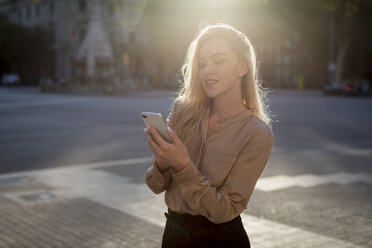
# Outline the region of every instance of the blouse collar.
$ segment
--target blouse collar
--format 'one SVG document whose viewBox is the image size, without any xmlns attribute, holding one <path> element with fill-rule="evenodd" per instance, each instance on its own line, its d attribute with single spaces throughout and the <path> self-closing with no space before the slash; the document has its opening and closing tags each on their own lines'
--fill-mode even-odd
<svg viewBox="0 0 372 248">
<path fill-rule="evenodd" d="M 248 117 L 253 115 L 253 108 L 248 108 L 244 111 L 243 111 L 231 116 L 229 116 L 220 120 L 218 123 L 222 123 L 225 124 L 234 122 L 248 118 Z"/>
</svg>

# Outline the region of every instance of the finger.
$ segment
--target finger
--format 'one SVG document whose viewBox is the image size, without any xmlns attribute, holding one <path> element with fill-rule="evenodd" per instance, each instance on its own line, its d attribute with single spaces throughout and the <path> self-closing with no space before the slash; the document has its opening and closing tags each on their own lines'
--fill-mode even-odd
<svg viewBox="0 0 372 248">
<path fill-rule="evenodd" d="M 148 142 L 149 148 L 153 151 L 151 152 L 155 153 L 151 143 L 152 142 L 151 139 L 151 134 L 150 136 L 147 132 L 149 131 L 145 128 L 144 129 L 145 135 Z"/>
<path fill-rule="evenodd" d="M 159 155 L 161 151 L 161 149 L 157 143 L 156 143 L 151 135 L 151 134 L 148 133 L 147 135 L 148 141 L 150 148 L 154 154 L 154 155 L 159 156 Z"/>
<path fill-rule="evenodd" d="M 172 140 L 175 145 L 178 146 L 182 144 L 182 142 L 174 131 L 173 131 L 168 125 L 167 130 L 169 136 Z"/>
<path fill-rule="evenodd" d="M 159 154 L 161 150 L 161 149 L 157 143 L 155 141 L 152 136 L 149 132 L 148 130 L 144 133 L 146 133 L 146 136 L 148 140 L 148 142 L 150 146 L 150 147 L 154 154 L 159 155 Z"/>
<path fill-rule="evenodd" d="M 164 138 L 158 133 L 157 129 L 151 126 L 150 127 L 150 131 L 154 139 L 157 143 L 158 145 L 159 143 L 159 147 L 163 149 L 168 145 L 168 142 L 164 140 Z"/>
</svg>

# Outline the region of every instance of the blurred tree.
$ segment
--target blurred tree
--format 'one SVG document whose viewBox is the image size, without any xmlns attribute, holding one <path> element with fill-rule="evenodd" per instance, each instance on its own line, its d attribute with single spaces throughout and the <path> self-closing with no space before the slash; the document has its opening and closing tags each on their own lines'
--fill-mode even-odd
<svg viewBox="0 0 372 248">
<path fill-rule="evenodd" d="M 39 79 L 44 76 L 53 76 L 54 52 L 52 46 L 52 34 L 39 28 L 29 29 L 7 21 L 4 17 L 0 16 L 0 73 L 16 73 L 20 75 L 23 83 L 30 84 L 37 84 Z"/>
<path fill-rule="evenodd" d="M 278 51 L 275 56 L 279 56 L 282 62 L 285 53 L 291 56 L 290 65 L 291 75 L 293 82 L 288 82 L 293 87 L 294 83 L 300 76 L 304 78 L 306 88 L 319 88 L 327 76 L 327 42 L 328 30 L 324 22 L 327 21 L 325 13 L 318 12 L 318 6 L 311 1 L 283 0 L 279 1 L 264 1 L 266 4 L 265 9 L 266 17 L 270 20 L 265 28 L 267 40 L 275 38 L 275 45 L 279 47 Z M 276 63 L 275 67 L 281 66 Z"/>
<path fill-rule="evenodd" d="M 331 51 L 329 60 L 334 64 L 334 71 L 331 80 L 336 82 L 341 80 L 343 76 L 344 67 L 346 56 L 352 46 L 364 43 L 367 39 L 371 45 L 372 31 L 372 1 L 368 0 L 317 0 L 320 9 L 327 12 L 330 17 L 330 22 L 331 30 L 334 29 L 334 39 L 335 43 L 331 45 L 330 50 L 334 45 L 335 57 Z"/>
<path fill-rule="evenodd" d="M 173 75 L 180 68 L 188 46 L 203 24 L 225 22 L 234 26 L 247 34 L 257 51 L 262 78 L 273 86 L 284 87 L 294 87 L 294 82 L 299 76 L 303 76 L 305 88 L 321 88 L 327 79 L 331 80 L 335 77 L 340 78 L 344 75 L 362 76 L 372 65 L 372 41 L 371 34 L 372 0 L 311 0 L 307 1 L 291 0 L 253 0 L 215 1 L 211 0 L 201 1 L 185 1 L 149 0 L 144 17 L 147 22 L 152 53 L 157 61 L 162 61 L 162 67 L 156 67 L 158 72 L 164 71 L 159 68 L 170 68 Z M 328 74 L 328 63 L 335 64 L 335 69 L 331 79 Z M 331 31 L 332 23 L 334 23 L 334 42 L 331 42 Z M 331 43 L 334 48 L 332 54 Z"/>
<path fill-rule="evenodd" d="M 282 1 L 272 1 L 270 7 L 275 10 L 276 17 L 284 22 L 287 27 L 294 30 L 300 34 L 297 43 L 301 49 L 296 49 L 302 59 L 310 59 L 300 62 L 302 68 L 309 68 L 314 73 L 311 68 L 317 68 L 317 71 L 323 74 L 327 68 L 332 72 L 329 79 L 331 81 L 340 81 L 344 74 L 344 67 L 346 60 L 353 58 L 353 54 L 348 54 L 352 46 L 365 50 L 358 55 L 368 52 L 370 54 L 370 46 L 359 46 L 362 44 L 371 44 L 372 38 L 372 1 L 368 0 L 320 0 L 308 1 L 284 0 Z M 318 65 L 321 65 L 323 69 L 319 70 Z"/>
</svg>

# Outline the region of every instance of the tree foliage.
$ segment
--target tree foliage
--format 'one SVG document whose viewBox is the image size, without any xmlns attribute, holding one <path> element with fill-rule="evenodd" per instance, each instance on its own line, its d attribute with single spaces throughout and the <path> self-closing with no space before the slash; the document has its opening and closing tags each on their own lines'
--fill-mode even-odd
<svg viewBox="0 0 372 248">
<path fill-rule="evenodd" d="M 273 0 L 270 3 L 276 14 L 288 27 L 299 32 L 299 43 L 303 49 L 298 51 L 303 59 L 310 59 L 311 63 L 310 68 L 317 64 L 321 65 L 323 69 L 327 69 L 328 63 L 335 64 L 335 70 L 330 80 L 334 81 L 338 81 L 347 76 L 364 76 L 362 75 L 356 75 L 371 69 L 372 41 L 372 1 L 368 0 L 314 0 L 310 1 L 288 0 L 277 1 Z M 310 49 L 312 54 L 302 54 Z M 355 65 L 361 67 L 361 70 L 356 70 Z M 332 35 L 332 28 L 334 33 Z"/>
<path fill-rule="evenodd" d="M 15 73 L 20 74 L 22 82 L 28 84 L 33 84 L 38 83 L 38 79 L 44 74 L 51 74 L 53 70 L 54 54 L 52 47 L 52 38 L 51 33 L 39 28 L 27 28 L 10 22 L 0 15 L 0 73 Z"/>
</svg>

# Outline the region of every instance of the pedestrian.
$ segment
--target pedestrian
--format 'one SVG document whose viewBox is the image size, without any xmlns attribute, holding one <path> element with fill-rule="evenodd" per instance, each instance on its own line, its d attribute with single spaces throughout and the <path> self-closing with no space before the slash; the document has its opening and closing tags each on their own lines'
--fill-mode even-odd
<svg viewBox="0 0 372 248">
<path fill-rule="evenodd" d="M 154 127 L 144 129 L 149 145 L 154 155 L 152 163 L 146 174 L 146 184 L 157 195 L 165 190 L 165 202 L 168 208 L 165 228 L 162 239 L 162 248 L 178 247 L 250 247 L 250 242 L 242 223 L 240 215 L 246 208 L 257 181 L 261 174 L 270 155 L 273 143 L 271 120 L 264 98 L 267 93 L 258 80 L 257 75 L 255 51 L 246 35 L 227 24 L 218 24 L 204 27 L 189 46 L 185 62 L 182 68 L 183 81 L 177 96 L 173 101 L 172 110 L 167 119 L 168 125 L 168 134 L 174 143 L 169 143 L 163 139 Z"/>
</svg>

